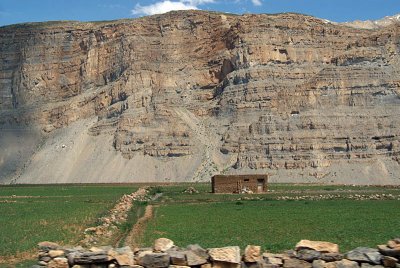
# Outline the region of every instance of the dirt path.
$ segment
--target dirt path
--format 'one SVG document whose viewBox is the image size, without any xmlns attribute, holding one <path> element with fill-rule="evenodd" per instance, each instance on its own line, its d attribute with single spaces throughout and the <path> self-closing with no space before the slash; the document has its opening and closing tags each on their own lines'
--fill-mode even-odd
<svg viewBox="0 0 400 268">
<path fill-rule="evenodd" d="M 129 246 L 133 249 L 139 246 L 139 240 L 143 234 L 145 227 L 147 223 L 153 216 L 153 205 L 148 205 L 145 210 L 145 211 L 144 215 L 140 218 L 138 220 L 129 233 L 126 238 L 125 242 L 125 246 Z"/>
</svg>

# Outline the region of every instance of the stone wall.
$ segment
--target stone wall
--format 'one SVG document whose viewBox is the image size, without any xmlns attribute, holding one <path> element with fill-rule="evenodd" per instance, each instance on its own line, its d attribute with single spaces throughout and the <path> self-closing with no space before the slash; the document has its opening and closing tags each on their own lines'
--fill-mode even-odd
<svg viewBox="0 0 400 268">
<path fill-rule="evenodd" d="M 215 193 L 262 193 L 267 191 L 268 175 L 262 174 L 258 175 L 216 175 L 212 177 L 212 192 Z"/>
<path fill-rule="evenodd" d="M 279 254 L 275 254 L 261 251 L 261 246 L 248 245 L 243 252 L 236 246 L 204 249 L 198 245 L 190 245 L 185 248 L 180 248 L 174 245 L 173 241 L 165 238 L 161 238 L 156 240 L 152 248 L 137 248 L 133 250 L 129 247 L 120 248 L 104 247 L 85 249 L 81 247 L 69 248 L 63 247 L 51 242 L 45 242 L 39 243 L 39 263 L 31 268 L 47 267 L 52 268 L 110 268 L 114 267 L 137 268 L 236 268 L 276 268 L 280 267 L 293 268 L 350 268 L 385 267 L 400 268 L 400 238 L 390 240 L 384 245 L 380 245 L 375 248 L 359 247 L 344 254 L 340 253 L 338 245 L 329 242 L 302 240 L 296 245 L 294 250 L 289 250 Z"/>
</svg>

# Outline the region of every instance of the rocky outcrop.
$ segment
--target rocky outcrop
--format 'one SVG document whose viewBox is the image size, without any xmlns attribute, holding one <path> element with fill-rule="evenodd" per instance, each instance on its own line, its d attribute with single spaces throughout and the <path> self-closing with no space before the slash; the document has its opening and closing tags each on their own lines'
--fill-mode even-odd
<svg viewBox="0 0 400 268">
<path fill-rule="evenodd" d="M 43 183 L 48 182 L 166 181 L 209 180 L 213 173 L 271 173 L 271 181 L 330 182 L 372 184 L 399 184 L 399 165 L 400 61 L 400 28 L 394 25 L 377 30 L 363 30 L 332 24 L 314 17 L 292 14 L 238 16 L 199 11 L 181 11 L 131 20 L 93 23 L 63 22 L 14 25 L 0 28 L 0 116 L 1 127 L 7 129 L 23 125 L 39 127 L 44 135 L 42 144 L 14 179 L 15 182 Z M 0 166 L 10 165 L 9 159 L 5 156 Z"/>
</svg>

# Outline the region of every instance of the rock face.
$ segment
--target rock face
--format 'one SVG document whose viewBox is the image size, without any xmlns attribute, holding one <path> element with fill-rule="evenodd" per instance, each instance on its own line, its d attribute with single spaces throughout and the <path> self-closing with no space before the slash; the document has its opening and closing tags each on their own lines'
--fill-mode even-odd
<svg viewBox="0 0 400 268">
<path fill-rule="evenodd" d="M 336 244 L 328 242 L 322 241 L 315 241 L 305 240 L 301 240 L 296 246 L 296 250 L 309 249 L 319 252 L 328 253 L 338 253 L 339 251 L 339 246 Z"/>
<path fill-rule="evenodd" d="M 346 254 L 346 258 L 353 261 L 364 262 L 374 264 L 380 264 L 381 262 L 382 256 L 377 249 L 368 248 L 364 247 L 359 247 L 351 251 Z"/>
<path fill-rule="evenodd" d="M 208 250 L 208 254 L 209 254 L 212 261 L 223 262 L 225 262 L 239 264 L 241 260 L 240 249 L 239 247 L 235 246 L 231 247 L 217 248 L 212 248 Z"/>
<path fill-rule="evenodd" d="M 181 11 L 137 19 L 95 23 L 63 22 L 14 25 L 0 28 L 0 127 L 9 130 L 1 142 L 0 170 L 8 170 L 0 182 L 35 183 L 58 182 L 120 182 L 209 180 L 213 173 L 271 173 L 271 181 L 326 182 L 372 184 L 400 184 L 399 130 L 400 126 L 400 28 L 394 24 L 377 30 L 362 30 L 329 23 L 313 17 L 295 14 L 234 16 L 202 11 Z M 32 149 L 23 151 L 19 164 L 11 150 L 28 139 L 12 130 L 21 128 L 38 129 L 43 139 Z M 10 138 L 14 140 L 12 148 L 7 145 Z"/>
<path fill-rule="evenodd" d="M 252 245 L 248 245 L 245 249 L 244 254 L 244 258 L 242 259 L 246 262 L 251 263 L 257 262 L 259 259 L 260 261 L 261 253 L 261 247 L 259 246 Z"/>
<path fill-rule="evenodd" d="M 172 248 L 174 245 L 173 241 L 169 239 L 165 238 L 160 238 L 156 240 L 155 239 L 154 246 L 154 250 L 157 252 L 165 252 Z"/>
</svg>

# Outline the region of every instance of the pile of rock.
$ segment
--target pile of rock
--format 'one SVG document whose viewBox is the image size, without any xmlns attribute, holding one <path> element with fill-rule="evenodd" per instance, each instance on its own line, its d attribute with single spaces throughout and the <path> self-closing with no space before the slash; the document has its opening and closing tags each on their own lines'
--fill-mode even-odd
<svg viewBox="0 0 400 268">
<path fill-rule="evenodd" d="M 74 248 L 63 248 L 54 243 L 46 242 L 40 243 L 39 262 L 35 267 L 68 268 L 110 268 L 114 267 L 137 268 L 187 268 L 191 267 L 200 268 L 276 268 L 280 267 L 289 268 L 356 268 L 381 267 L 400 268 L 400 239 L 391 240 L 385 245 L 381 245 L 376 248 L 359 247 L 344 254 L 340 254 L 338 245 L 329 242 L 302 240 L 296 245 L 295 250 L 291 250 L 281 254 L 275 254 L 267 252 L 262 253 L 260 246 L 248 245 L 242 255 L 239 247 L 234 246 L 204 249 L 198 245 L 190 245 L 185 248 L 178 248 L 171 239 L 161 238 L 156 240 L 152 248 L 143 248 L 132 250 L 128 247 L 114 249 L 110 247 L 93 248 L 86 250 L 80 247 Z"/>
<path fill-rule="evenodd" d="M 246 187 L 243 187 L 240 191 L 241 194 L 253 194 L 254 192 L 250 189 Z"/>
<path fill-rule="evenodd" d="M 337 194 L 303 195 L 293 195 L 289 196 L 287 195 L 283 196 L 279 196 L 275 199 L 280 200 L 293 200 L 298 201 L 311 200 L 315 201 L 322 200 L 335 200 L 339 199 L 360 200 L 400 200 L 400 195 L 381 193 L 383 194 Z"/>
<path fill-rule="evenodd" d="M 129 247 L 119 248 L 115 249 L 109 246 L 101 247 L 97 248 L 93 247 L 91 249 L 87 250 L 81 247 L 68 248 L 62 247 L 55 243 L 49 242 L 41 242 L 39 245 L 39 254 L 38 256 L 39 260 L 38 265 L 31 266 L 33 268 L 37 267 L 60 268 L 67 268 L 71 267 L 78 268 L 100 268 L 129 267 L 134 267 L 134 261 L 133 257 L 134 255 L 132 251 Z"/>
<path fill-rule="evenodd" d="M 107 214 L 107 215 L 99 219 L 100 224 L 96 226 L 85 229 L 84 233 L 85 237 L 80 243 L 86 246 L 96 245 L 101 241 L 105 241 L 113 236 L 114 232 L 118 229 L 118 225 L 126 221 L 130 210 L 132 206 L 134 201 L 147 201 L 151 199 L 148 195 L 148 190 L 145 188 L 139 188 L 137 191 L 128 195 L 123 195 L 114 207 Z"/>
<path fill-rule="evenodd" d="M 199 192 L 198 190 L 193 187 L 189 187 L 182 192 L 186 193 L 193 194 L 198 194 Z"/>
</svg>

